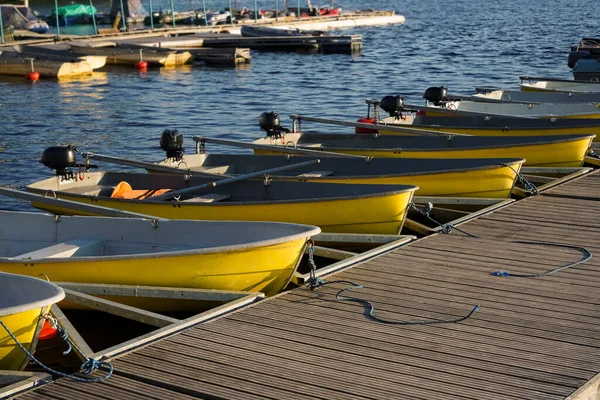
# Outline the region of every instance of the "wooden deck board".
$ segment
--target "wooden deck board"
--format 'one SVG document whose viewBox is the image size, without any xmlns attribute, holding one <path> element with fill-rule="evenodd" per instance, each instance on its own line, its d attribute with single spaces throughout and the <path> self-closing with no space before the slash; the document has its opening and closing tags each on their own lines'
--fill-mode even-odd
<svg viewBox="0 0 600 400">
<path fill-rule="evenodd" d="M 336 292 L 349 284 L 340 282 L 311 291 L 305 287 L 259 303 L 141 349 L 114 361 L 117 375 L 111 384 L 86 385 L 85 397 L 98 399 L 124 397 L 128 391 L 137 395 L 146 389 L 159 398 L 164 395 L 243 399 L 351 399 L 532 399 L 565 399 L 600 371 L 600 256 L 600 227 L 592 217 L 600 199 L 600 173 L 593 173 L 548 191 L 545 195 L 528 198 L 459 226 L 480 238 L 471 238 L 455 230 L 449 235 L 439 234 L 391 251 L 326 279 L 353 281 L 365 287 L 342 294 L 373 302 L 378 317 L 394 320 L 450 319 L 466 315 L 476 303 L 481 308 L 469 319 L 459 323 L 428 325 L 397 325 L 377 323 L 367 318 L 363 304 L 335 300 Z M 581 260 L 582 253 L 574 249 L 519 243 L 515 241 L 551 242 L 585 247 L 595 255 L 589 262 L 548 276 L 529 278 L 491 276 L 491 271 L 502 270 L 517 273 L 541 272 Z M 77 384 L 59 381 L 22 397 L 31 400 L 75 398 Z M 155 386 L 164 392 L 154 393 Z"/>
</svg>

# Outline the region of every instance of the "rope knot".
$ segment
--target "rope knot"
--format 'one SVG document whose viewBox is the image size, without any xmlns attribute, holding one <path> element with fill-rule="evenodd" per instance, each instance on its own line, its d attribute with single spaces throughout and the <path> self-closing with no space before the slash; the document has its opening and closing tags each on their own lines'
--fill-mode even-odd
<svg viewBox="0 0 600 400">
<path fill-rule="evenodd" d="M 496 271 L 493 271 L 490 275 L 497 276 L 505 277 L 510 275 L 511 274 L 506 271 L 500 270 Z"/>
<path fill-rule="evenodd" d="M 89 358 L 81 365 L 80 370 L 80 372 L 82 372 L 86 374 L 91 374 L 100 367 L 100 362 L 95 359 L 91 358 Z"/>
</svg>

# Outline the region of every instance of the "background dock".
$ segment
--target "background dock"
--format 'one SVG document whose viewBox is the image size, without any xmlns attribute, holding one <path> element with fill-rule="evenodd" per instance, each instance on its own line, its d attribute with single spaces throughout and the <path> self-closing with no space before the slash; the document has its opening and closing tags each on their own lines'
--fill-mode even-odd
<svg viewBox="0 0 600 400">
<path fill-rule="evenodd" d="M 159 398 L 312 399 L 390 398 L 431 399 L 587 399 L 598 394 L 598 380 L 593 378 L 600 370 L 600 332 L 599 261 L 595 257 L 585 263 L 549 276 L 529 278 L 491 276 L 492 271 L 505 270 L 514 273 L 537 273 L 578 261 L 584 256 L 579 250 L 516 242 L 521 241 L 550 242 L 584 247 L 595 255 L 600 249 L 600 227 L 592 218 L 600 200 L 600 174 L 593 173 L 537 196 L 528 198 L 459 226 L 479 238 L 469 237 L 455 230 L 449 235 L 437 234 L 394 250 L 328 278 L 352 281 L 366 288 L 343 294 L 372 301 L 379 317 L 392 320 L 449 319 L 465 316 L 476 303 L 481 307 L 472 317 L 460 323 L 402 326 L 369 321 L 361 304 L 335 300 L 335 293 L 348 284 L 335 284 L 312 291 L 306 288 L 293 290 L 145 347 L 114 361 L 115 376 L 105 383 L 85 385 L 63 381 L 47 385 L 19 398 L 31 400 L 74 398 Z"/>
</svg>

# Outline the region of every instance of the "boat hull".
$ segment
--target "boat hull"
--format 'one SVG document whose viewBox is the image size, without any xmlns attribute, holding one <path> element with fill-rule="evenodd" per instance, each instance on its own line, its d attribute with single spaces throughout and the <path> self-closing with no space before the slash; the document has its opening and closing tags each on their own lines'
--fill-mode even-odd
<svg viewBox="0 0 600 400">
<path fill-rule="evenodd" d="M 526 158 L 525 166 L 532 167 L 581 167 L 588 150 L 592 146 L 593 136 L 573 136 L 573 138 L 554 141 L 542 141 L 531 144 L 526 143 L 502 146 L 459 148 L 460 147 L 426 148 L 395 147 L 385 148 L 368 148 L 369 144 L 365 143 L 363 148 L 353 148 L 349 146 L 343 146 L 338 147 L 324 145 L 322 149 L 328 151 L 379 158 L 448 158 L 453 159 L 476 158 Z M 303 142 L 295 143 L 300 135 L 296 134 L 286 135 L 284 145 L 294 145 L 303 146 Z M 261 139 L 254 142 L 259 144 L 282 145 L 282 140 Z M 255 150 L 255 154 L 276 154 L 270 151 Z"/>
<path fill-rule="evenodd" d="M 35 336 L 42 312 L 48 307 L 44 307 L 4 316 L 0 316 L 0 320 L 7 326 L 17 339 L 28 351 L 32 351 Z M 8 335 L 4 328 L 0 327 L 0 370 L 17 370 L 22 369 L 27 356 L 16 344 L 12 338 Z"/>
<path fill-rule="evenodd" d="M 58 198 L 170 219 L 199 220 L 214 220 L 221 221 L 228 220 L 285 222 L 320 226 L 322 232 L 341 233 L 388 234 L 398 234 L 402 228 L 409 203 L 415 191 L 411 190 L 397 193 L 387 193 L 376 196 L 366 196 L 358 198 L 303 202 L 292 202 L 264 204 L 260 203 L 216 206 L 179 203 L 165 203 L 134 201 L 124 201 L 116 199 L 74 195 L 62 192 L 56 194 Z M 56 214 L 69 215 L 90 215 L 67 208 L 49 206 L 33 202 L 33 206 Z M 35 193 L 36 189 L 27 189 Z M 45 191 L 36 191 L 43 195 Z"/>
<path fill-rule="evenodd" d="M 50 281 L 150 286 L 180 287 L 206 289 L 262 292 L 269 295 L 277 294 L 286 286 L 295 270 L 302 255 L 307 238 L 301 238 L 277 244 L 215 253 L 174 256 L 165 255 L 152 258 L 124 259 L 47 259 L 36 262 L 0 262 L 0 271 L 17 274 L 33 276 L 46 275 Z"/>
<path fill-rule="evenodd" d="M 423 127 L 411 125 L 410 128 L 416 129 L 442 131 L 452 133 L 477 136 L 507 136 L 511 137 L 528 136 L 548 136 L 565 135 L 574 134 L 572 135 L 593 134 L 600 135 L 600 126 L 596 127 L 562 128 L 538 130 L 528 129 L 482 129 L 451 127 Z M 380 129 L 379 133 L 386 135 L 397 135 L 397 132 L 387 131 L 384 129 Z M 594 139 L 594 141 L 599 141 L 600 139 Z"/>
<path fill-rule="evenodd" d="M 345 184 L 365 184 L 408 185 L 418 186 L 417 196 L 496 198 L 506 198 L 510 196 L 515 180 L 524 160 L 520 159 L 479 160 L 471 163 L 436 159 L 372 160 L 368 163 L 363 160 L 324 158 L 319 165 L 319 169 L 323 169 L 325 173 L 311 173 L 312 166 L 288 174 L 271 175 L 272 179 L 277 180 Z M 196 171 L 211 173 L 238 174 L 290 164 L 290 159 L 286 157 L 249 155 L 196 154 L 183 157 L 182 162 L 173 162 L 169 159 L 159 163 L 158 166 L 183 167 Z M 294 156 L 293 160 L 307 160 L 311 158 Z M 427 168 L 422 167 L 427 163 Z"/>
<path fill-rule="evenodd" d="M 487 198 L 509 198 L 515 182 L 517 172 L 520 170 L 522 163 L 513 163 L 508 166 L 499 165 L 495 168 L 457 172 L 425 174 L 412 176 L 382 177 L 370 177 L 360 178 L 356 177 L 344 179 L 340 178 L 305 178 L 310 182 L 323 182 L 349 184 L 405 184 L 418 186 L 419 190 L 415 193 L 419 196 Z"/>
</svg>

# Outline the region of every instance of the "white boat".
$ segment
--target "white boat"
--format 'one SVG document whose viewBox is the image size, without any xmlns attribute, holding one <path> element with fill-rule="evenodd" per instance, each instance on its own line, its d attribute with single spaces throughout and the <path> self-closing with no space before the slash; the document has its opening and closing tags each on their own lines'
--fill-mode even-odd
<svg viewBox="0 0 600 400">
<path fill-rule="evenodd" d="M 521 81 L 521 91 L 547 92 L 549 91 L 562 92 L 589 92 L 600 93 L 600 81 L 580 81 L 546 78 L 526 77 L 520 77 Z"/>
<path fill-rule="evenodd" d="M 596 104 L 590 103 L 569 103 L 565 104 L 555 103 L 528 104 L 514 103 L 497 103 L 481 102 L 466 100 L 444 100 L 434 102 L 426 101 L 426 115 L 467 115 L 472 114 L 532 118 L 600 118 L 600 109 Z"/>
<path fill-rule="evenodd" d="M 476 93 L 472 97 L 487 101 L 502 102 L 533 103 L 600 103 L 600 93 L 570 92 L 535 92 L 525 91 L 503 90 L 495 90 L 483 88 L 477 88 Z"/>
</svg>

